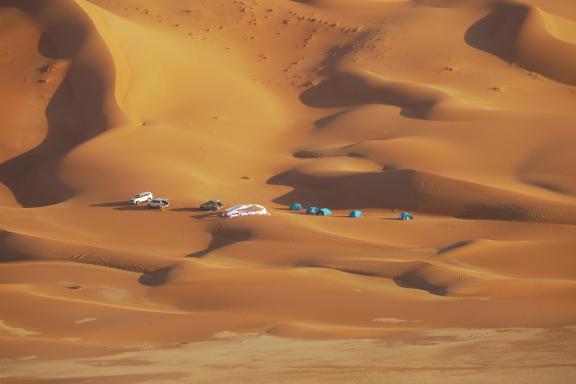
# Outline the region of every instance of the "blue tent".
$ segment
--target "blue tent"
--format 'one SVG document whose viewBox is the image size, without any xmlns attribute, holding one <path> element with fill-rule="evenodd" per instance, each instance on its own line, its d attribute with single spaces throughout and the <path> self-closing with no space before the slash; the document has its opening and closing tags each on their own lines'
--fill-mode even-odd
<svg viewBox="0 0 576 384">
<path fill-rule="evenodd" d="M 322 208 L 317 211 L 316 215 L 323 216 L 328 216 L 332 214 L 332 211 L 330 209 L 326 208 Z"/>
<path fill-rule="evenodd" d="M 319 209 L 319 208 L 312 206 L 307 209 L 306 214 L 316 215 L 318 213 Z"/>
<path fill-rule="evenodd" d="M 363 217 L 363 215 L 362 211 L 358 210 L 354 210 L 349 213 L 348 217 L 355 218 L 359 218 Z"/>
<path fill-rule="evenodd" d="M 405 220 L 403 221 L 412 220 L 414 219 L 412 215 L 408 212 L 405 212 L 405 211 L 400 214 L 400 220 Z"/>
<path fill-rule="evenodd" d="M 290 207 L 289 209 L 292 211 L 302 211 L 303 209 L 303 208 L 302 204 L 298 203 L 293 203 Z"/>
</svg>

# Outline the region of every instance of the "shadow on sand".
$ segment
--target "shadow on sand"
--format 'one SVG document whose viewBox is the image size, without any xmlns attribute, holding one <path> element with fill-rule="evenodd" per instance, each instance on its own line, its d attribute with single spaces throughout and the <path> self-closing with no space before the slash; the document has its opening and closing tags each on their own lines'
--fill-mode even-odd
<svg viewBox="0 0 576 384">
<path fill-rule="evenodd" d="M 39 53 L 47 59 L 58 60 L 69 60 L 70 64 L 65 77 L 48 104 L 45 111 L 48 129 L 45 139 L 37 146 L 0 164 L 0 182 L 10 189 L 19 203 L 24 207 L 36 207 L 50 205 L 64 201 L 71 197 L 72 193 L 59 179 L 57 175 L 60 162 L 66 154 L 83 143 L 102 133 L 112 125 L 106 111 L 105 103 L 114 92 L 108 85 L 109 81 L 99 65 L 111 63 L 111 57 L 107 55 L 101 56 L 100 62 L 85 66 L 86 56 L 95 56 L 83 49 L 91 41 L 89 37 L 97 33 L 91 30 L 92 23 L 76 5 L 58 0 L 46 3 L 47 12 L 56 2 L 62 9 L 61 16 L 46 18 L 41 6 L 34 1 L 0 0 L 0 7 L 14 7 L 24 12 L 38 24 L 43 30 L 38 46 Z M 97 44 L 105 44 L 98 40 Z"/>
<path fill-rule="evenodd" d="M 154 209 L 145 205 L 125 205 L 127 206 L 123 206 L 114 208 L 114 210 L 123 211 L 146 211 Z M 160 209 L 155 209 L 158 210 Z"/>
<path fill-rule="evenodd" d="M 212 234 L 212 239 L 208 246 L 204 249 L 199 251 L 188 254 L 187 257 L 202 258 L 214 251 L 221 248 L 245 241 L 251 240 L 251 231 L 236 231 L 232 233 L 221 231 Z"/>
<path fill-rule="evenodd" d="M 140 284 L 147 286 L 159 286 L 164 284 L 167 280 L 173 267 L 169 266 L 151 272 L 145 273 L 140 276 L 138 280 Z"/>
<path fill-rule="evenodd" d="M 127 201 L 114 201 L 116 202 L 99 203 L 89 205 L 92 207 L 103 207 L 108 208 L 121 207 L 131 204 Z"/>
<path fill-rule="evenodd" d="M 152 209 L 145 204 L 135 205 L 131 204 L 127 201 L 114 201 L 116 202 L 111 202 L 92 204 L 89 206 L 94 207 L 113 208 L 114 210 L 125 211 L 147 211 Z"/>
<path fill-rule="evenodd" d="M 196 207 L 185 207 L 183 208 L 174 208 L 170 209 L 170 211 L 181 212 L 208 212 Z"/>
<path fill-rule="evenodd" d="M 217 213 L 213 212 L 209 212 L 207 213 L 201 214 L 199 215 L 191 216 L 193 219 L 200 220 L 211 218 L 215 220 L 217 219 L 221 219 L 222 217 Z"/>
</svg>

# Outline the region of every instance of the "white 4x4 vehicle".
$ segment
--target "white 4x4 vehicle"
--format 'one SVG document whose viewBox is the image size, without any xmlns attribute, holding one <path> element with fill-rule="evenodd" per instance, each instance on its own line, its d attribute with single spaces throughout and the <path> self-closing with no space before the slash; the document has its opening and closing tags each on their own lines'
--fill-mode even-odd
<svg viewBox="0 0 576 384">
<path fill-rule="evenodd" d="M 144 192 L 136 195 L 130 200 L 130 204 L 137 205 L 144 202 L 148 202 L 152 200 L 153 196 L 151 192 Z"/>
<path fill-rule="evenodd" d="M 162 198 L 158 198 L 148 201 L 148 207 L 150 208 L 154 208 L 163 209 L 169 206 L 169 202 L 168 199 Z"/>
</svg>

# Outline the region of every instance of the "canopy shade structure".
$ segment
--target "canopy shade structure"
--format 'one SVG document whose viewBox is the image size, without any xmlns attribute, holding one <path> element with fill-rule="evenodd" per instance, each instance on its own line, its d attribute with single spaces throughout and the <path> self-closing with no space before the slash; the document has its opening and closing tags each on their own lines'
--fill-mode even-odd
<svg viewBox="0 0 576 384">
<path fill-rule="evenodd" d="M 223 215 L 230 218 L 233 217 L 249 216 L 262 215 L 271 215 L 266 208 L 260 205 L 254 204 L 241 204 L 229 208 L 225 210 Z"/>
</svg>

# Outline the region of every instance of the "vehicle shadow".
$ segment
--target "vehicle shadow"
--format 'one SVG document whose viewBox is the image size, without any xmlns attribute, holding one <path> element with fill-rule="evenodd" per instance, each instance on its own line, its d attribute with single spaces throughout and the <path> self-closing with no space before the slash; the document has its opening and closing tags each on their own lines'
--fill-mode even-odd
<svg viewBox="0 0 576 384">
<path fill-rule="evenodd" d="M 152 210 L 152 208 L 151 208 L 146 205 L 124 205 L 126 206 L 122 206 L 114 208 L 114 210 L 125 211 L 137 211 Z"/>
<path fill-rule="evenodd" d="M 127 201 L 114 201 L 116 202 L 99 203 L 89 205 L 92 207 L 102 207 L 109 208 L 120 207 L 125 206 L 131 204 Z"/>
<path fill-rule="evenodd" d="M 148 210 L 152 209 L 148 207 L 147 204 L 134 205 L 127 201 L 116 201 L 112 202 L 92 204 L 89 206 L 94 207 L 113 208 L 114 210 L 125 211 L 139 211 Z"/>
<path fill-rule="evenodd" d="M 201 220 L 207 218 L 215 218 L 215 219 L 220 217 L 217 212 L 208 212 L 203 214 L 192 216 L 191 217 L 197 220 Z"/>
<path fill-rule="evenodd" d="M 170 211 L 183 212 L 208 212 L 196 207 L 189 207 L 187 208 L 174 208 L 170 209 Z"/>
</svg>

